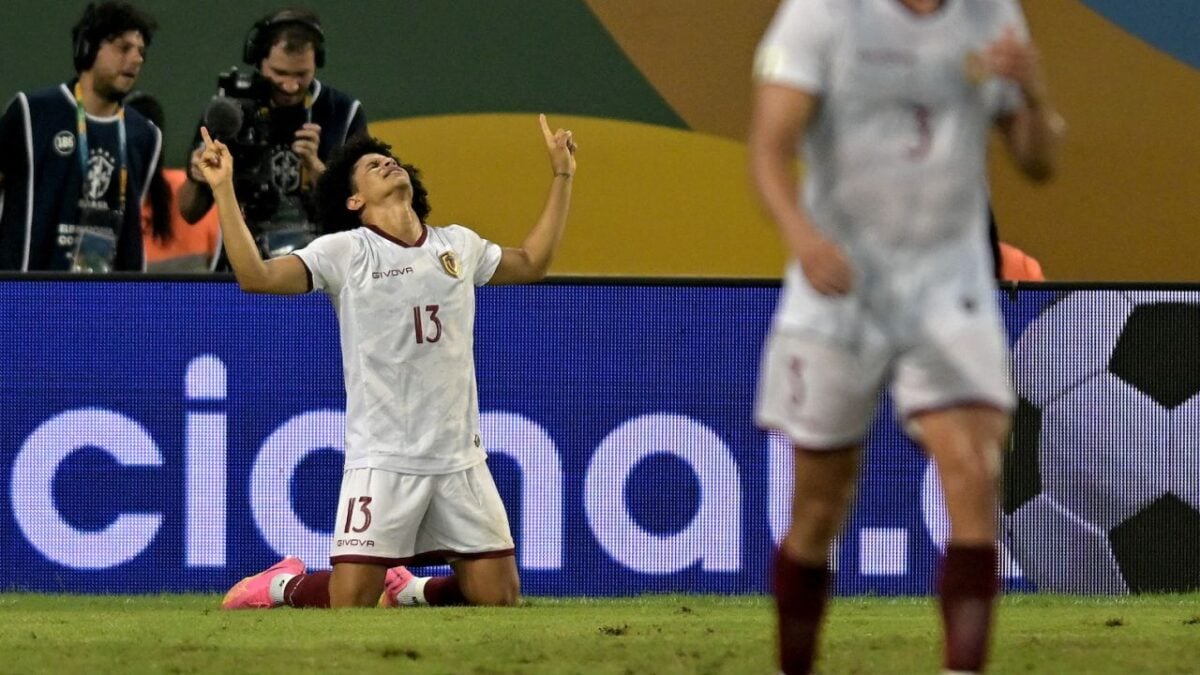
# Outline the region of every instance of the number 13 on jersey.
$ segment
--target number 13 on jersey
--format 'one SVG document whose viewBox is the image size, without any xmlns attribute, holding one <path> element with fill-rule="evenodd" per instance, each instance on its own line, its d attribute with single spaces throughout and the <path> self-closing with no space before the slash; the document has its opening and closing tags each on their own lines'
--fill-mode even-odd
<svg viewBox="0 0 1200 675">
<path fill-rule="evenodd" d="M 442 325 L 440 320 L 437 316 L 440 305 L 425 305 L 424 307 L 416 306 L 412 308 L 413 313 L 415 338 L 417 344 L 430 343 L 436 343 L 442 335 Z M 428 334 L 431 328 L 433 334 Z"/>
</svg>

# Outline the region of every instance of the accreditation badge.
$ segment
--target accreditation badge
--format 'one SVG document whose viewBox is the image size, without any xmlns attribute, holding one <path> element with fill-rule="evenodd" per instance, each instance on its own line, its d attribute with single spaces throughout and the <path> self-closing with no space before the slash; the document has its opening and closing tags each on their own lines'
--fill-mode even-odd
<svg viewBox="0 0 1200 675">
<path fill-rule="evenodd" d="M 438 257 L 446 273 L 455 278 L 460 278 L 460 270 L 458 258 L 453 251 L 446 251 Z"/>
<path fill-rule="evenodd" d="M 107 228 L 81 227 L 76 232 L 75 247 L 72 258 L 71 271 L 89 273 L 107 273 L 113 271 L 116 254 L 117 240 L 113 231 Z"/>
</svg>

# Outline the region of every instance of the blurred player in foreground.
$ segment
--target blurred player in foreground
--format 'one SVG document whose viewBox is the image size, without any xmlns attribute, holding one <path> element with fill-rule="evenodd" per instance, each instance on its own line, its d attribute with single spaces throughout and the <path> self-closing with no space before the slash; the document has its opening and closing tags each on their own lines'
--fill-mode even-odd
<svg viewBox="0 0 1200 675">
<path fill-rule="evenodd" d="M 791 259 L 764 353 L 756 413 L 759 425 L 785 432 L 795 445 L 795 479 L 791 527 L 776 555 L 773 582 L 777 603 L 781 670 L 789 674 L 811 671 L 829 586 L 828 550 L 851 504 L 863 440 L 883 385 L 889 384 L 901 417 L 937 465 L 952 526 L 939 584 L 945 635 L 944 668 L 968 673 L 984 669 L 997 586 L 996 513 L 1001 450 L 1014 402 L 1008 372 L 1006 340 L 996 307 L 987 240 L 986 150 L 988 129 L 998 127 L 1016 164 L 1033 181 L 1051 177 L 1064 124 L 1049 102 L 1038 58 L 1016 0 L 787 0 L 781 5 L 756 54 L 757 88 L 750 139 L 751 173 L 761 200 L 778 224 Z M 798 203 L 793 165 L 802 146 L 806 174 L 802 204 Z"/>
<path fill-rule="evenodd" d="M 544 278 L 564 233 L 575 166 L 573 132 L 550 129 L 543 115 L 539 120 L 553 175 L 545 207 L 520 248 L 502 248 L 462 226 L 428 227 L 429 203 L 415 167 L 399 164 L 386 144 L 364 136 L 350 142 L 332 159 L 318 186 L 319 213 L 327 232 L 302 250 L 264 262 L 242 216 L 232 184 L 232 159 L 227 147 L 203 132 L 202 172 L 215 197 L 227 253 L 240 287 L 247 292 L 287 295 L 319 290 L 329 295 L 338 317 L 347 393 L 346 459 L 331 550 L 332 572 L 307 573 L 303 562 L 292 556 L 232 587 L 223 601 L 224 608 L 327 607 L 469 604 L 514 605 L 520 602 L 518 574 L 507 516 L 487 466 L 481 438 L 473 350 L 476 285 L 534 282 Z M 417 579 L 401 565 L 450 563 L 451 576 Z"/>
</svg>

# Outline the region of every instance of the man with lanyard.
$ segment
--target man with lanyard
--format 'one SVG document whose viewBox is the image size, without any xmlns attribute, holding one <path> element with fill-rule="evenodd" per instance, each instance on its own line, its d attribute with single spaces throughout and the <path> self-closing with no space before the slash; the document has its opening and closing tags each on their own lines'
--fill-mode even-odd
<svg viewBox="0 0 1200 675">
<path fill-rule="evenodd" d="M 98 272 L 143 270 L 140 206 L 151 174 L 159 159 L 162 133 L 137 111 L 124 109 L 122 101 L 136 83 L 156 24 L 149 15 L 123 1 L 89 4 L 72 31 L 74 64 L 78 77 L 74 81 L 31 93 L 19 92 L 0 118 L 0 270 Z"/>
<path fill-rule="evenodd" d="M 264 17 L 251 28 L 244 43 L 243 60 L 254 67 L 270 86 L 261 103 L 267 108 L 269 130 L 264 148 L 238 148 L 252 120 L 243 116 L 237 139 L 224 138 L 236 154 L 240 149 L 248 153 L 239 159 L 239 172 L 250 172 L 261 188 L 239 191 L 240 202 L 248 224 L 264 258 L 283 256 L 302 247 L 322 233 L 315 223 L 311 194 L 332 150 L 343 145 L 349 137 L 367 133 L 366 117 L 359 102 L 346 94 L 315 79 L 316 70 L 325 64 L 324 36 L 317 15 L 307 10 L 285 9 Z M 188 166 L 188 179 L 178 193 L 181 212 L 187 222 L 197 222 L 213 206 L 213 196 L 200 171 L 200 158 L 203 148 L 198 124 Z M 205 113 L 207 119 L 223 105 L 227 108 L 233 104 L 214 101 Z M 202 120 L 215 134 L 217 125 L 212 119 Z M 223 253 L 219 268 L 229 269 Z M 224 96 L 235 96 L 234 92 L 223 91 Z"/>
</svg>

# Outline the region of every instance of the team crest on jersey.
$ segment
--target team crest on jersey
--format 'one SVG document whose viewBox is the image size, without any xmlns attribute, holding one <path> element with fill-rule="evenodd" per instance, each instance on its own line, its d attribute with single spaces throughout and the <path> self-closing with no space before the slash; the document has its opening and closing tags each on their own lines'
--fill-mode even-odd
<svg viewBox="0 0 1200 675">
<path fill-rule="evenodd" d="M 75 135 L 71 132 L 66 130 L 62 130 L 55 135 L 53 139 L 53 148 L 58 155 L 65 157 L 71 155 L 75 150 Z"/>
<path fill-rule="evenodd" d="M 970 52 L 965 56 L 964 66 L 965 74 L 969 82 L 974 85 L 981 85 L 988 76 L 988 70 L 983 55 L 979 52 Z"/>
<path fill-rule="evenodd" d="M 96 148 L 90 154 L 87 173 L 84 179 L 84 198 L 93 202 L 99 202 L 104 199 L 109 190 L 113 174 L 117 165 L 116 161 L 112 154 L 102 148 Z"/>
<path fill-rule="evenodd" d="M 460 275 L 459 261 L 453 251 L 446 251 L 439 256 L 439 258 L 445 271 L 453 277 L 458 278 Z"/>
</svg>

